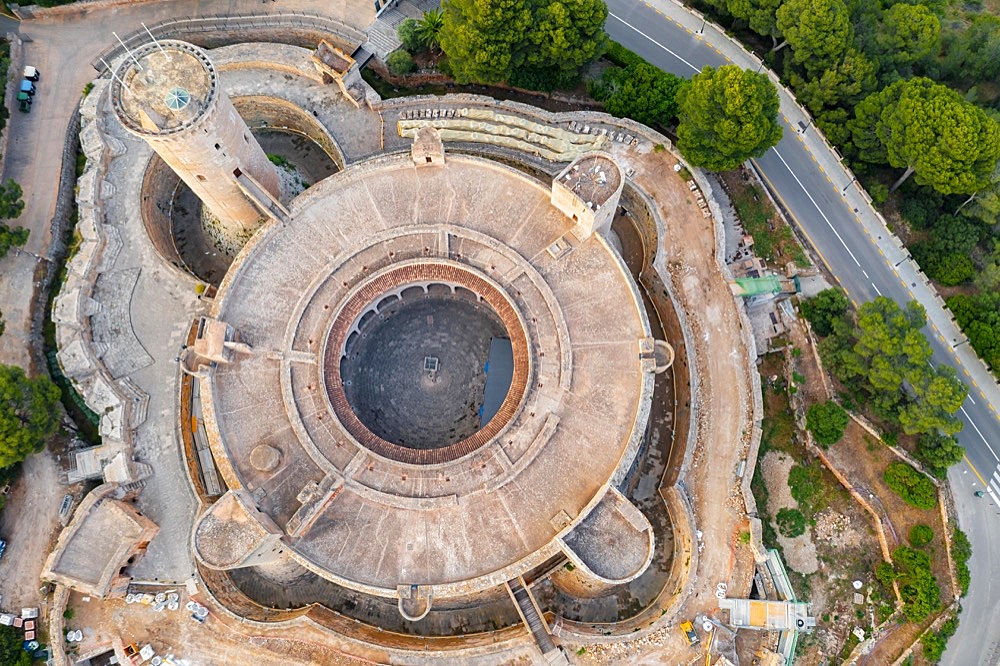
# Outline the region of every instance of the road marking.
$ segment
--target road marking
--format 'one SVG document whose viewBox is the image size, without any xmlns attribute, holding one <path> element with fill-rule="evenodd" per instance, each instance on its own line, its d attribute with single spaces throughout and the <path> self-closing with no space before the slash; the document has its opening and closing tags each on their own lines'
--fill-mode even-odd
<svg viewBox="0 0 1000 666">
<path fill-rule="evenodd" d="M 971 393 L 970 392 L 967 396 L 968 400 L 974 405 L 976 405 L 977 404 L 973 398 Z"/>
<path fill-rule="evenodd" d="M 870 279 L 870 277 L 864 269 L 862 269 L 862 273 L 864 274 L 867 279 Z"/>
<path fill-rule="evenodd" d="M 1000 457 L 998 457 L 996 453 L 969 415 L 963 406 L 959 408 L 969 421 L 972 426 L 986 445 L 989 450 L 993 456 L 996 460 L 1000 461 Z"/>
<path fill-rule="evenodd" d="M 776 149 L 772 149 L 776 155 L 789 172 L 793 178 L 812 203 L 834 234 L 854 261 L 860 267 L 860 263 L 836 229 L 832 224 L 829 219 L 815 201 L 809 192 L 804 186 L 781 155 Z"/>
<path fill-rule="evenodd" d="M 696 67 L 688 61 L 671 50 L 664 46 L 648 35 L 613 13 L 607 14 L 657 46 L 670 54 L 688 66 L 695 72 L 700 72 L 700 69 Z"/>
<path fill-rule="evenodd" d="M 872 286 L 878 294 L 880 296 L 882 296 L 882 293 L 875 284 L 876 283 L 872 282 Z"/>
</svg>

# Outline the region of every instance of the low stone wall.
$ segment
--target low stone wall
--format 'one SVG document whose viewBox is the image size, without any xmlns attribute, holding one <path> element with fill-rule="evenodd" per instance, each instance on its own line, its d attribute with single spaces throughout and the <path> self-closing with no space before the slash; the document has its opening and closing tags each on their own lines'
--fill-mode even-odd
<svg viewBox="0 0 1000 666">
<path fill-rule="evenodd" d="M 80 142 L 88 164 L 77 182 L 78 232 L 82 239 L 78 250 L 66 265 L 66 278 L 54 302 L 52 318 L 56 326 L 57 358 L 64 375 L 71 381 L 90 409 L 101 416 L 99 429 L 108 459 L 118 453 L 124 453 L 127 460 L 131 460 L 133 430 L 144 418 L 148 396 L 126 379 L 115 380 L 97 355 L 90 327 L 90 318 L 103 307 L 92 298 L 98 276 L 112 265 L 122 246 L 117 230 L 104 224 L 104 199 L 114 192 L 101 178 L 111 158 L 124 153 L 124 146 L 112 138 L 104 136 L 98 129 L 98 103 L 107 89 L 108 81 L 98 81 L 89 95 L 80 104 Z"/>
<path fill-rule="evenodd" d="M 326 129 L 308 112 L 286 100 L 270 96 L 232 97 L 232 102 L 240 115 L 252 130 L 270 129 L 284 131 L 307 137 L 318 145 L 337 166 L 339 170 L 343 170 L 345 165 L 343 153 L 335 140 Z"/>
<path fill-rule="evenodd" d="M 171 217 L 171 207 L 173 198 L 181 181 L 178 175 L 154 152 L 146 166 L 142 187 L 142 198 L 140 206 L 142 220 L 148 237 L 159 255 L 170 265 L 187 276 L 196 277 L 185 264 L 178 251 L 173 237 Z"/>
</svg>

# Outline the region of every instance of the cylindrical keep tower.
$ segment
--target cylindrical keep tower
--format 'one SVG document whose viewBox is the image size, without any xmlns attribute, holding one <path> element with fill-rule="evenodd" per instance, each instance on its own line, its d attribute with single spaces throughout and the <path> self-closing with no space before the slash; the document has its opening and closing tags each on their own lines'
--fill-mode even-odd
<svg viewBox="0 0 1000 666">
<path fill-rule="evenodd" d="M 112 103 L 118 119 L 129 132 L 145 140 L 194 192 L 219 222 L 206 223 L 208 232 L 231 254 L 235 254 L 261 224 L 262 214 L 239 187 L 237 179 L 242 173 L 250 176 L 275 198 L 279 197 L 279 179 L 275 169 L 226 94 L 221 90 L 218 75 L 207 54 L 200 48 L 182 41 L 163 40 L 142 46 L 123 59 L 112 84 Z"/>
</svg>

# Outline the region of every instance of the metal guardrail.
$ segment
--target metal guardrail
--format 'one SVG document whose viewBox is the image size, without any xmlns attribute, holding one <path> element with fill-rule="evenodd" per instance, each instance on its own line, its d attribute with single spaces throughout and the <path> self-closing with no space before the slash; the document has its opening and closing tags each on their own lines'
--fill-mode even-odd
<svg viewBox="0 0 1000 666">
<path fill-rule="evenodd" d="M 148 26 L 149 34 L 143 27 L 121 38 L 123 44 L 117 44 L 104 50 L 91 64 L 99 73 L 107 69 L 103 62 L 110 64 L 125 53 L 126 47 L 131 50 L 150 42 L 149 33 L 157 38 L 168 39 L 180 38 L 215 32 L 261 30 L 276 30 L 294 28 L 316 30 L 330 34 L 337 41 L 351 46 L 351 51 L 366 40 L 364 33 L 334 18 L 303 12 L 286 12 L 273 14 L 248 14 L 216 15 L 164 20 Z"/>
</svg>

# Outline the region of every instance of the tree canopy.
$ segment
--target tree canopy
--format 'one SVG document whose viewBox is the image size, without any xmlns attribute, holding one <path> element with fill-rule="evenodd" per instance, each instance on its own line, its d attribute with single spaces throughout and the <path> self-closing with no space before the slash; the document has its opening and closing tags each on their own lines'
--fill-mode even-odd
<svg viewBox="0 0 1000 666">
<path fill-rule="evenodd" d="M 22 646 L 23 638 L 19 630 L 12 626 L 6 626 L 0 625 L 0 664 L 7 666 L 31 666 L 32 662 L 31 656 L 23 650 Z"/>
<path fill-rule="evenodd" d="M 777 28 L 792 49 L 793 62 L 803 66 L 809 73 L 818 73 L 834 66 L 847 51 L 853 39 L 853 31 L 848 8 L 842 0 L 787 0 L 777 9 L 776 20 Z"/>
<path fill-rule="evenodd" d="M 820 351 L 825 363 L 838 378 L 856 392 L 881 416 L 901 425 L 907 434 L 941 431 L 950 434 L 957 433 L 963 425 L 954 416 L 967 395 L 968 389 L 950 366 L 933 366 L 930 361 L 932 353 L 929 343 L 921 330 L 926 322 L 924 308 L 913 300 L 902 309 L 889 298 L 879 297 L 859 307 L 856 326 L 846 320 L 834 323 L 832 334 L 820 343 Z"/>
<path fill-rule="evenodd" d="M 954 436 L 933 432 L 923 434 L 918 439 L 914 455 L 925 467 L 934 476 L 941 479 L 945 478 L 948 468 L 960 462 L 964 455 L 964 449 Z"/>
<path fill-rule="evenodd" d="M 516 85 L 538 89 L 547 89 L 572 83 L 583 66 L 600 56 L 607 45 L 608 39 L 603 29 L 608 9 L 602 0 L 557 0 L 553 2 L 533 2 L 529 0 L 450 0 L 445 3 L 440 27 L 436 32 L 437 40 L 448 59 L 450 69 L 458 83 L 492 83 L 509 82 Z"/>
<path fill-rule="evenodd" d="M 909 63 L 929 55 L 937 48 L 940 36 L 940 21 L 925 5 L 901 3 L 892 6 L 885 12 L 880 30 L 876 37 L 877 43 L 887 57 L 897 63 Z"/>
<path fill-rule="evenodd" d="M 535 9 L 524 47 L 524 64 L 512 73 L 511 82 L 515 84 L 527 83 L 529 87 L 544 89 L 572 84 L 583 67 L 600 56 L 607 46 L 609 40 L 603 28 L 609 11 L 603 0 L 565 0 L 542 3 Z"/>
<path fill-rule="evenodd" d="M 443 24 L 439 33 L 439 41 L 442 49 L 448 57 L 451 71 L 458 83 L 499 83 L 507 80 L 521 53 L 520 47 L 531 26 L 532 15 L 527 0 L 450 0 L 444 4 Z"/>
<path fill-rule="evenodd" d="M 24 207 L 21 188 L 13 179 L 8 179 L 0 185 L 0 219 L 14 219 L 19 217 Z M 12 247 L 24 245 L 27 241 L 29 234 L 28 230 L 21 227 L 10 227 L 0 222 L 0 259 L 6 256 Z"/>
<path fill-rule="evenodd" d="M 658 69 L 647 63 L 641 62 L 622 68 L 609 69 L 604 77 L 602 90 L 594 95 L 604 102 L 605 110 L 618 117 L 627 117 L 650 126 L 660 125 L 667 126 L 672 124 L 678 112 L 676 97 L 679 90 L 686 82 L 682 79 Z"/>
<path fill-rule="evenodd" d="M 778 34 L 776 19 L 776 11 L 782 5 L 782 0 L 727 0 L 726 7 L 733 16 L 747 22 L 751 30 L 762 36 L 776 38 Z"/>
<path fill-rule="evenodd" d="M 48 378 L 43 376 L 33 379 L 27 377 L 20 367 L 0 365 L 0 468 L 11 466 L 21 461 L 30 454 L 41 450 L 49 436 L 55 432 L 60 422 L 59 390 Z"/>
<path fill-rule="evenodd" d="M 677 93 L 679 123 L 677 131 L 678 139 L 677 147 L 690 164 L 716 171 L 733 170 L 750 157 L 759 157 L 780 140 L 783 131 L 777 120 L 779 101 L 775 87 L 765 75 L 742 69 L 733 64 L 715 69 L 707 66 Z"/>
<path fill-rule="evenodd" d="M 825 402 L 812 405 L 808 409 L 806 417 L 806 427 L 813 435 L 817 443 L 823 448 L 827 447 L 840 441 L 849 422 L 849 414 L 838 404 L 829 400 Z"/>
<path fill-rule="evenodd" d="M 850 304 L 843 290 L 836 288 L 831 288 L 821 291 L 817 295 L 803 301 L 800 305 L 800 310 L 803 316 L 808 320 L 816 334 L 824 337 L 829 335 L 833 332 L 834 323 L 843 320 Z"/>
<path fill-rule="evenodd" d="M 927 185 L 944 194 L 972 193 L 989 186 L 1000 155 L 1000 124 L 978 107 L 965 101 L 958 93 L 927 78 L 916 78 L 897 82 L 866 98 L 856 108 L 851 130 L 860 159 L 906 169 L 894 189 L 913 173 L 919 184 Z"/>
</svg>

